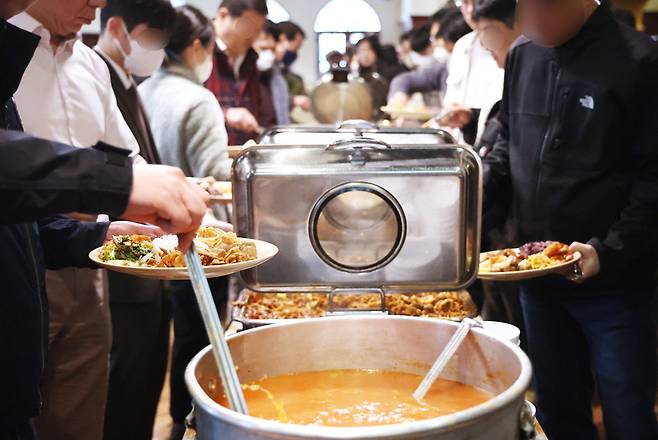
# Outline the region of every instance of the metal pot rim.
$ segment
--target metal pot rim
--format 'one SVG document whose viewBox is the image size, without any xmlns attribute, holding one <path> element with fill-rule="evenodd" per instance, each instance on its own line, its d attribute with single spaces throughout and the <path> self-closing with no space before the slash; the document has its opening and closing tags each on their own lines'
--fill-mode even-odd
<svg viewBox="0 0 658 440">
<path fill-rule="evenodd" d="M 411 423 L 365 427 L 322 427 L 305 425 L 285 424 L 240 414 L 218 404 L 207 395 L 196 379 L 195 371 L 202 358 L 212 349 L 209 345 L 195 356 L 186 368 L 185 382 L 197 406 L 201 406 L 204 412 L 225 422 L 242 428 L 285 435 L 319 439 L 358 438 L 362 439 L 379 438 L 383 436 L 412 435 L 443 427 L 451 427 L 471 422 L 483 415 L 483 409 L 488 414 L 494 413 L 508 405 L 525 392 L 530 384 L 532 373 L 531 363 L 526 354 L 517 346 L 508 341 L 494 337 L 480 329 L 476 328 L 471 330 L 491 340 L 504 345 L 514 353 L 521 364 L 521 374 L 509 388 L 486 402 L 463 411 L 440 417 Z M 335 325 L 340 325 L 339 320 L 389 320 L 408 321 L 406 320 L 423 321 L 458 327 L 458 323 L 430 318 L 399 316 L 347 316 L 331 318 Z M 286 322 L 252 329 L 229 336 L 227 340 L 238 338 L 245 334 L 257 333 L 284 326 L 299 326 L 318 321 L 303 320 L 295 322 Z"/>
</svg>

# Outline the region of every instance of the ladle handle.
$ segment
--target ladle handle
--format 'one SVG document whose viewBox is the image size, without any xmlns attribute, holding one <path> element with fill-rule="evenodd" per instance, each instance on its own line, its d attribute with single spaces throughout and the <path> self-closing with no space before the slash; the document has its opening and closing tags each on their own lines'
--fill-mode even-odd
<svg viewBox="0 0 658 440">
<path fill-rule="evenodd" d="M 191 281 L 207 333 L 212 346 L 212 350 L 228 401 L 231 409 L 239 413 L 248 414 L 247 406 L 231 355 L 210 289 L 199 257 L 193 245 L 184 256 L 190 276 Z"/>
<path fill-rule="evenodd" d="M 448 363 L 452 358 L 470 331 L 473 326 L 482 326 L 478 322 L 469 318 L 467 318 L 462 321 L 457 330 L 435 362 L 431 369 L 413 394 L 414 399 L 422 401 L 433 384 L 438 378 Z"/>
</svg>

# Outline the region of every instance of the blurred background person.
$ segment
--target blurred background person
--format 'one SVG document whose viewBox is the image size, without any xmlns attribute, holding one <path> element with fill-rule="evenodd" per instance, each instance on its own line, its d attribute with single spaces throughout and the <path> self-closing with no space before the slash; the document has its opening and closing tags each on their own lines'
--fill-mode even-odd
<svg viewBox="0 0 658 440">
<path fill-rule="evenodd" d="M 165 66 L 139 86 L 139 91 L 152 127 L 155 141 L 163 163 L 180 167 L 187 176 L 202 178 L 209 176 L 221 181 L 230 180 L 232 162 L 228 154 L 228 137 L 224 123 L 224 116 L 215 96 L 203 86 L 213 70 L 212 62 L 215 51 L 215 35 L 212 22 L 200 11 L 192 6 L 182 6 L 176 9 L 176 18 L 169 43 L 165 48 L 167 55 Z M 191 410 L 191 399 L 184 382 L 184 371 L 191 358 L 209 343 L 194 293 L 189 282 L 172 282 L 170 299 L 174 328 L 174 337 L 170 375 L 170 414 L 173 420 L 171 439 L 181 439 L 185 432 L 185 419 Z M 209 280 L 215 303 L 224 322 L 228 320 L 228 277 Z M 216 217 L 220 220 L 228 221 L 228 211 L 222 207 L 214 210 Z M 225 224 L 223 229 L 229 229 L 230 225 Z"/>
<path fill-rule="evenodd" d="M 445 95 L 449 58 L 456 42 L 470 31 L 460 11 L 454 8 L 448 8 L 446 14 L 434 14 L 441 17 L 440 21 L 431 25 L 437 31 L 432 40 L 434 41 L 433 59 L 430 64 L 423 68 L 413 71 L 400 74 L 394 78 L 389 89 L 388 106 L 404 108 L 415 93 L 422 93 L 425 106 L 438 112 L 443 104 L 443 96 Z M 444 49 L 437 52 L 438 46 Z M 444 50 L 448 57 L 443 54 Z"/>
<path fill-rule="evenodd" d="M 501 101 L 504 79 L 504 71 L 497 64 L 491 53 L 483 47 L 477 32 L 473 31 L 459 39 L 454 46 L 448 68 L 449 75 L 446 81 L 446 92 L 443 102 L 443 110 L 456 110 L 485 109 L 485 115 L 497 101 Z M 458 119 L 447 119 L 438 123 L 453 129 L 453 133 L 458 140 L 473 145 L 478 141 L 477 137 L 465 137 L 463 132 L 459 130 L 465 126 L 465 121 Z M 474 0 L 463 0 L 460 7 L 464 19 L 471 29 L 476 29 L 472 17 Z"/>
<path fill-rule="evenodd" d="M 254 49 L 258 54 L 257 66 L 261 74 L 261 80 L 264 86 L 268 89 L 272 99 L 272 103 L 276 117 L 276 125 L 286 125 L 290 124 L 290 112 L 292 104 L 287 82 L 283 74 L 281 61 L 279 60 L 275 51 L 280 32 L 277 25 L 269 20 L 267 20 L 262 32 L 254 44 Z"/>
<path fill-rule="evenodd" d="M 306 111 L 310 110 L 311 104 L 303 77 L 292 71 L 292 66 L 298 58 L 298 54 L 306 38 L 304 30 L 297 24 L 291 21 L 284 21 L 276 25 L 279 32 L 279 36 L 276 47 L 275 52 L 277 60 L 281 65 L 283 73 L 288 85 L 289 95 L 293 98 L 292 106 L 301 108 Z"/>
<path fill-rule="evenodd" d="M 386 104 L 386 100 L 389 84 L 385 76 L 382 72 L 384 66 L 385 67 L 383 51 L 378 37 L 373 35 L 363 38 L 356 44 L 354 54 L 352 58 L 352 69 L 355 76 L 362 79 L 369 87 L 373 105 L 373 117 L 375 121 L 381 117 L 381 112 L 380 108 Z"/>
<path fill-rule="evenodd" d="M 107 272 L 112 329 L 112 341 L 109 382 L 104 424 L 104 440 L 122 439 L 151 440 L 157 407 L 167 368 L 170 326 L 169 298 L 163 281 L 145 279 L 109 271 Z M 141 155 L 148 163 L 157 164 L 161 163 L 148 119 L 138 93 L 134 76 L 148 77 L 161 66 L 164 56 L 164 48 L 168 41 L 175 18 L 175 12 L 168 0 L 108 0 L 106 7 L 101 10 L 101 35 L 95 49 L 107 65 L 119 108 L 139 145 Z"/>
<path fill-rule="evenodd" d="M 252 47 L 263 28 L 268 11 L 265 0 L 222 0 L 214 21 L 216 41 L 213 57 L 213 69 L 206 86 L 215 96 L 223 110 L 228 136 L 229 145 L 240 145 L 257 138 L 265 128 L 274 125 L 275 117 L 271 102 L 271 98 L 263 95 L 257 63 L 258 55 Z"/>
<path fill-rule="evenodd" d="M 475 0 L 472 19 L 482 45 L 491 55 L 499 68 L 504 69 L 508 52 L 513 43 L 520 37 L 521 32 L 516 21 L 516 0 Z M 451 108 L 451 112 L 439 122 L 452 127 L 460 127 L 464 139 L 476 139 L 474 146 L 484 157 L 491 150 L 498 134 L 499 126 L 497 122 L 500 101 L 497 101 L 481 109 L 458 106 Z"/>
</svg>

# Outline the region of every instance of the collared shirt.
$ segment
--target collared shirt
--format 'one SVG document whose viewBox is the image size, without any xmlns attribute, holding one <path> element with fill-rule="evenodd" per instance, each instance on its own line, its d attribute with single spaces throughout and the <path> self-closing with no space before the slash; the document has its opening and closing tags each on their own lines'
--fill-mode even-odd
<svg viewBox="0 0 658 440">
<path fill-rule="evenodd" d="M 240 70 L 243 63 L 246 57 L 246 54 L 241 54 L 233 60 L 232 66 L 234 75 L 238 79 L 240 75 Z M 218 49 L 229 57 L 227 50 L 227 45 L 217 36 L 216 42 Z"/>
<path fill-rule="evenodd" d="M 453 104 L 459 104 L 471 108 L 482 110 L 481 115 L 483 116 L 478 123 L 478 140 L 483 130 L 487 116 L 492 107 L 502 98 L 504 79 L 504 70 L 499 67 L 490 52 L 483 47 L 478 36 L 477 32 L 471 32 L 458 40 L 452 53 L 449 64 L 449 72 L 446 82 L 446 94 L 444 98 L 444 108 Z M 454 132 L 459 141 L 463 140 L 462 132 Z"/>
<path fill-rule="evenodd" d="M 135 85 L 132 75 L 128 73 L 115 61 L 106 53 L 102 50 L 100 46 L 96 45 L 93 49 L 102 55 L 112 67 L 124 86 L 127 91 L 129 89 Z"/>
<path fill-rule="evenodd" d="M 94 51 L 83 44 L 79 37 L 70 39 L 63 43 L 53 52 L 50 42 L 50 34 L 43 25 L 25 12 L 12 18 L 10 22 L 27 31 L 37 34 L 41 39 L 33 57 L 25 72 L 15 98 L 25 131 L 35 136 L 65 143 L 79 147 L 90 147 L 101 141 L 114 146 L 131 150 L 135 156 L 139 153 L 139 146 L 118 108 L 107 66 Z"/>
</svg>

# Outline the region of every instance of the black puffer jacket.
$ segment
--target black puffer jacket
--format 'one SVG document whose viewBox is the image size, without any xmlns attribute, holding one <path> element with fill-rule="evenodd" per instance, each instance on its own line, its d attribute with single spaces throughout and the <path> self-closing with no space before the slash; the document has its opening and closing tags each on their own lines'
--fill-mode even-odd
<svg viewBox="0 0 658 440">
<path fill-rule="evenodd" d="M 561 47 L 548 49 L 528 41 L 519 43 L 510 53 L 506 69 L 505 89 L 499 117 L 501 132 L 493 150 L 485 160 L 485 214 L 501 206 L 509 206 L 507 220 L 511 226 L 511 244 L 552 239 L 569 243 L 573 241 L 589 242 L 597 249 L 601 262 L 601 273 L 580 288 L 584 293 L 614 291 L 627 287 L 651 288 L 655 282 L 656 221 L 658 217 L 658 46 L 647 37 L 615 21 L 607 7 L 599 7 L 576 37 Z"/>
<path fill-rule="evenodd" d="M 132 181 L 132 171 L 129 159 L 110 152 L 105 154 L 89 149 L 79 149 L 29 137 L 19 132 L 20 122 L 11 98 L 38 42 L 38 37 L 18 29 L 0 20 L 0 129 L 0 269 L 2 279 L 0 294 L 0 428 L 25 422 L 39 411 L 40 404 L 39 387 L 46 354 L 48 321 L 44 276 L 45 268 L 80 267 L 90 266 L 87 255 L 90 250 L 101 244 L 106 234 L 107 224 L 77 222 L 61 217 L 48 217 L 58 213 L 75 212 L 120 214 L 125 209 Z"/>
</svg>

